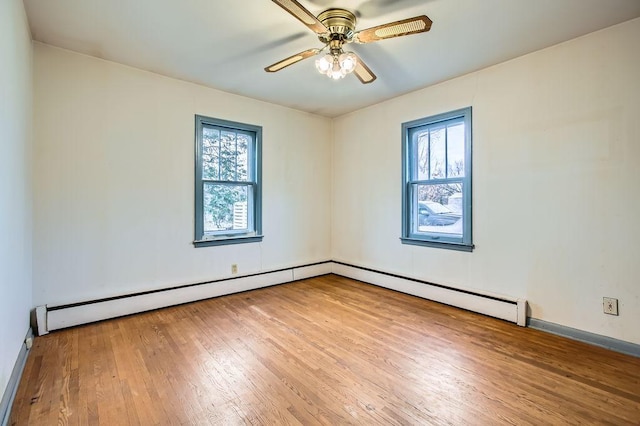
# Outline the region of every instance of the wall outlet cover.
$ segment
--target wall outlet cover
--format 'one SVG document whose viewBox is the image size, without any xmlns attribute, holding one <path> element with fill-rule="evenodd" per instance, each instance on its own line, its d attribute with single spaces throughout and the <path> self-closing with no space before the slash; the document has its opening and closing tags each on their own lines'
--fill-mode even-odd
<svg viewBox="0 0 640 426">
<path fill-rule="evenodd" d="M 618 300 L 614 298 L 604 297 L 603 298 L 603 311 L 605 314 L 614 315 L 618 316 Z"/>
</svg>

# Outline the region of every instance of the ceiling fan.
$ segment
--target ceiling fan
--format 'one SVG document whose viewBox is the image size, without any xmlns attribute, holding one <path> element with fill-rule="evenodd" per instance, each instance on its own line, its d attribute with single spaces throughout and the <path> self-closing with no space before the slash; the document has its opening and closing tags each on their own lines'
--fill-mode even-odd
<svg viewBox="0 0 640 426">
<path fill-rule="evenodd" d="M 328 9 L 315 16 L 295 0 L 272 0 L 300 21 L 317 34 L 324 47 L 309 49 L 275 63 L 265 68 L 266 72 L 276 72 L 300 61 L 319 54 L 328 48 L 328 53 L 316 60 L 316 67 L 318 71 L 334 79 L 339 79 L 353 72 L 363 84 L 372 83 L 377 77 L 354 52 L 344 52 L 343 45 L 354 42 L 359 44 L 368 43 L 390 38 L 426 32 L 430 30 L 432 22 L 425 14 L 419 16 L 389 23 L 359 31 L 355 31 L 356 25 L 356 18 L 355 14 L 345 9 L 335 8 Z"/>
</svg>

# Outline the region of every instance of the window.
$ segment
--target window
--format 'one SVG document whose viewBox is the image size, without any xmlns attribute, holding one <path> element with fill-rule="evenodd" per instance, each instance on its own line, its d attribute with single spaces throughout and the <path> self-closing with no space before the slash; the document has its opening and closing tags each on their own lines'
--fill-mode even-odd
<svg viewBox="0 0 640 426">
<path fill-rule="evenodd" d="M 195 247 L 253 242 L 261 241 L 261 149 L 262 127 L 227 121 L 196 115 L 195 227 L 195 239 L 194 243 Z"/>
<path fill-rule="evenodd" d="M 402 236 L 402 243 L 469 251 L 473 250 L 471 230 L 471 107 L 402 124 L 403 144 Z"/>
</svg>

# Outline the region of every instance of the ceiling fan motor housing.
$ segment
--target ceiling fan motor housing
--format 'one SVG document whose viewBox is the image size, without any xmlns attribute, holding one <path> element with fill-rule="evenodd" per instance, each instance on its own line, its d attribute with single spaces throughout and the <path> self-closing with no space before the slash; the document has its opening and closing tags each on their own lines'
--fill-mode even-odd
<svg viewBox="0 0 640 426">
<path fill-rule="evenodd" d="M 356 16 L 348 10 L 336 8 L 331 8 L 320 13 L 317 18 L 321 22 L 326 26 L 329 31 L 328 33 L 319 35 L 320 42 L 328 43 L 334 40 L 338 40 L 342 42 L 349 42 L 353 37 L 356 24 Z"/>
</svg>

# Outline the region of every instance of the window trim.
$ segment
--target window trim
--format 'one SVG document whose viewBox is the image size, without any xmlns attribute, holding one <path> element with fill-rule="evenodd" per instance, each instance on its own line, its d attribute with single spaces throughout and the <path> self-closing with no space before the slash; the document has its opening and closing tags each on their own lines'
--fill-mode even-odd
<svg viewBox="0 0 640 426">
<path fill-rule="evenodd" d="M 415 245 L 471 252 L 474 248 L 472 237 L 472 113 L 472 106 L 415 120 L 403 123 L 401 127 L 402 131 L 402 221 L 400 241 L 404 244 Z M 411 218 L 412 210 L 410 205 L 411 199 L 410 195 L 412 182 L 411 176 L 413 165 L 411 159 L 411 152 L 412 142 L 411 137 L 413 130 L 419 127 L 435 125 L 442 122 L 461 118 L 465 125 L 465 175 L 461 180 L 464 187 L 462 204 L 464 221 L 462 239 L 434 233 L 430 235 L 413 233 L 411 229 Z M 431 183 L 446 182 L 448 179 L 434 179 Z"/>
<path fill-rule="evenodd" d="M 195 141 L 196 147 L 195 154 L 195 216 L 195 238 L 193 242 L 195 247 L 204 247 L 259 242 L 263 240 L 262 228 L 262 127 L 253 125 L 199 115 L 195 115 Z M 251 133 L 255 135 L 253 142 L 253 149 L 254 153 L 251 166 L 255 172 L 252 180 L 242 183 L 253 189 L 253 232 L 244 232 L 231 230 L 227 233 L 220 235 L 207 237 L 204 233 L 204 212 L 203 207 L 204 201 L 202 167 L 203 129 L 205 125 L 227 128 L 231 130 Z"/>
</svg>

